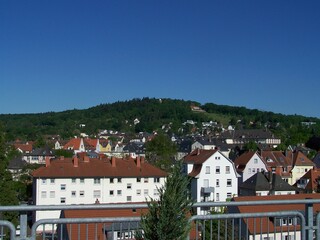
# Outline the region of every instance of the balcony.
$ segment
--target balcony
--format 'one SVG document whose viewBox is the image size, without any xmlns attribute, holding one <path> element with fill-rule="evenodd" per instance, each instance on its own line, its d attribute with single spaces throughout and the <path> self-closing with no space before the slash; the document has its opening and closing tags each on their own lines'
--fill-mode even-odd
<svg viewBox="0 0 320 240">
<path fill-rule="evenodd" d="M 299 200 L 282 200 L 231 202 L 213 202 L 195 203 L 194 208 L 210 207 L 214 208 L 227 209 L 227 211 L 214 214 L 190 216 L 189 220 L 192 225 L 188 239 L 267 239 L 271 240 L 284 239 L 320 239 L 320 214 L 317 210 L 320 205 L 320 199 L 301 199 Z M 32 240 L 43 239 L 134 239 L 136 231 L 140 229 L 140 217 L 92 217 L 88 214 L 84 217 L 65 218 L 62 214 L 60 218 L 54 219 L 44 219 L 33 222 L 30 229 L 28 229 L 28 214 L 34 213 L 38 211 L 84 211 L 88 213 L 91 211 L 102 212 L 107 210 L 111 211 L 129 209 L 147 209 L 147 204 L 100 204 L 84 205 L 42 206 L 20 205 L 22 206 L 0 206 L 0 212 L 19 212 L 20 216 L 20 231 L 16 231 L 16 227 L 10 222 L 4 220 L 0 220 L 0 236 L 10 236 L 10 240 L 21 239 Z M 272 206 L 281 206 L 283 211 L 248 212 L 238 211 L 241 207 L 248 207 L 252 209 L 262 208 L 267 209 Z M 293 205 L 296 209 L 288 210 L 288 205 Z M 299 204 L 303 210 L 299 210 L 296 208 Z"/>
<path fill-rule="evenodd" d="M 209 194 L 214 193 L 214 187 L 202 187 L 201 189 L 201 193 L 204 194 Z"/>
</svg>

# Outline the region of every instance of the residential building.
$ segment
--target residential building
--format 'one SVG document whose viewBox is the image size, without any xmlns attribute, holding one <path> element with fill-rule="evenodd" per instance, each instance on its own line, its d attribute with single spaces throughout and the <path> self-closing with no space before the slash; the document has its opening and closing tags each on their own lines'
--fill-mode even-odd
<svg viewBox="0 0 320 240">
<path fill-rule="evenodd" d="M 289 159 L 291 156 L 292 161 L 292 165 L 291 174 L 292 175 L 290 184 L 292 185 L 296 183 L 303 175 L 314 168 L 315 166 L 315 164 L 304 154 L 300 151 L 295 151 L 294 153 L 290 152 L 288 155 Z"/>
<path fill-rule="evenodd" d="M 261 151 L 260 155 L 262 159 L 263 159 L 267 166 L 268 171 L 270 171 L 278 175 L 290 184 L 292 183 L 292 177 L 291 173 L 292 167 L 292 161 L 290 157 L 285 156 L 283 152 L 281 151 Z"/>
<path fill-rule="evenodd" d="M 271 172 L 259 172 L 252 176 L 244 182 L 240 184 L 239 185 L 239 196 L 257 196 L 278 195 L 287 195 L 294 194 L 298 191 L 297 190 L 294 186 L 292 186 L 285 181 L 278 175 Z"/>
<path fill-rule="evenodd" d="M 45 164 L 45 159 L 48 158 L 53 159 L 55 156 L 52 150 L 48 147 L 43 147 L 45 148 L 37 148 L 28 153 L 23 154 L 23 160 L 30 164 Z"/>
<path fill-rule="evenodd" d="M 242 154 L 237 158 L 236 158 L 234 162 L 237 172 L 240 174 L 239 183 L 245 182 L 246 180 L 250 178 L 254 175 L 259 172 L 267 172 L 267 166 L 265 162 L 260 156 L 257 152 L 249 151 Z"/>
<path fill-rule="evenodd" d="M 121 159 L 113 157 L 109 159 L 100 154 L 100 158 L 89 158 L 87 155 L 80 159 L 76 156 L 72 158 L 62 158 L 51 161 L 47 158 L 46 166 L 39 168 L 32 173 L 33 179 L 33 201 L 35 205 L 83 204 L 92 204 L 98 201 L 101 203 L 113 203 L 142 202 L 149 197 L 157 199 L 158 195 L 158 188 L 163 185 L 167 174 L 161 170 L 153 166 L 146 162 L 143 157 Z M 59 217 L 60 211 L 52 211 L 48 212 L 40 212 L 35 216 L 35 220 L 46 218 L 55 218 Z"/>
<path fill-rule="evenodd" d="M 284 216 L 272 217 L 252 218 L 248 217 L 244 218 L 239 222 L 235 223 L 237 226 L 241 235 L 241 239 L 252 239 L 256 240 L 264 239 L 275 240 L 282 239 L 280 240 L 293 239 L 301 239 L 300 228 L 301 230 L 300 219 L 294 216 Z M 294 211 L 298 211 L 305 215 L 306 219 L 305 204 L 288 204 L 280 205 L 282 204 L 255 205 L 253 206 L 248 202 L 253 201 L 287 200 L 312 199 L 320 199 L 320 194 L 296 194 L 294 195 L 284 195 L 262 196 L 234 197 L 231 201 L 238 202 L 246 202 L 246 205 L 236 206 L 228 206 L 228 213 L 262 213 L 273 212 Z M 320 211 L 320 204 L 313 204 L 314 215 Z"/>
<path fill-rule="evenodd" d="M 215 202 L 222 202 L 232 198 L 233 196 L 237 196 L 238 192 L 238 178 L 239 176 L 232 161 L 225 156 L 218 150 L 212 150 L 196 149 L 184 157 L 184 173 L 192 177 L 191 184 L 191 194 L 193 199 L 198 202 L 214 201 Z M 198 214 L 200 214 L 202 210 L 198 210 Z"/>
<path fill-rule="evenodd" d="M 320 188 L 320 169 L 315 168 L 310 170 L 301 177 L 294 185 L 298 188 L 303 190 L 303 192 L 308 193 L 314 193 L 319 192 Z"/>
</svg>

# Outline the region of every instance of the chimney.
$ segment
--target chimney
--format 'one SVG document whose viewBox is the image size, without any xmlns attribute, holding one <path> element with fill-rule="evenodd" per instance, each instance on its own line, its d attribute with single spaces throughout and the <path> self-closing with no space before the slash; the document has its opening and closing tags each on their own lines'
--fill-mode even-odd
<svg viewBox="0 0 320 240">
<path fill-rule="evenodd" d="M 137 167 L 140 168 L 141 167 L 141 163 L 140 156 L 137 156 L 136 161 Z"/>
<path fill-rule="evenodd" d="M 89 163 L 89 156 L 84 156 L 84 162 Z"/>
<path fill-rule="evenodd" d="M 197 148 L 197 155 L 200 155 L 200 150 L 201 149 Z"/>
<path fill-rule="evenodd" d="M 144 163 L 145 163 L 145 157 L 143 156 L 141 156 L 140 159 L 141 164 Z"/>
<path fill-rule="evenodd" d="M 64 156 L 60 156 L 60 160 L 64 160 Z"/>
<path fill-rule="evenodd" d="M 50 166 L 50 160 L 49 156 L 46 156 L 45 159 L 46 167 Z"/>
<path fill-rule="evenodd" d="M 76 155 L 73 159 L 73 161 L 74 167 L 78 167 L 79 165 L 79 160 L 77 156 Z"/>
<path fill-rule="evenodd" d="M 114 156 L 113 157 L 112 155 L 111 160 L 112 167 L 116 167 L 116 160 Z"/>
</svg>

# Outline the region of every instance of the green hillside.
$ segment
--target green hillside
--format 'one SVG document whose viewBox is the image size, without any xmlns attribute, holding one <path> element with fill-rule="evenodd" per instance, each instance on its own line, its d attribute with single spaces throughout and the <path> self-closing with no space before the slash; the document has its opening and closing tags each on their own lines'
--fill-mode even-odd
<svg viewBox="0 0 320 240">
<path fill-rule="evenodd" d="M 134 99 L 127 101 L 104 104 L 82 110 L 77 109 L 60 112 L 52 112 L 33 114 L 4 114 L 0 115 L 0 121 L 3 125 L 6 132 L 7 139 L 12 140 L 18 138 L 29 140 L 35 140 L 44 135 L 57 134 L 64 138 L 69 138 L 82 132 L 92 135 L 96 134 L 101 129 L 105 129 L 123 132 L 132 133 L 143 131 L 151 132 L 155 130 L 160 130 L 163 125 L 170 125 L 170 132 L 179 133 L 179 130 L 187 120 L 192 120 L 196 122 L 196 127 L 201 128 L 201 122 L 214 121 L 226 127 L 231 124 L 239 128 L 268 128 L 289 143 L 305 142 L 308 138 L 314 134 L 319 135 L 320 131 L 320 120 L 317 118 L 309 118 L 297 115 L 286 115 L 249 109 L 242 107 L 235 107 L 220 105 L 209 103 L 202 105 L 196 102 L 172 99 L 141 98 L 143 99 Z M 201 107 L 205 112 L 196 112 L 191 110 L 191 105 Z M 314 122 L 315 124 L 308 126 L 302 125 L 301 122 Z M 137 118 L 140 122 L 134 126 L 133 122 Z"/>
</svg>

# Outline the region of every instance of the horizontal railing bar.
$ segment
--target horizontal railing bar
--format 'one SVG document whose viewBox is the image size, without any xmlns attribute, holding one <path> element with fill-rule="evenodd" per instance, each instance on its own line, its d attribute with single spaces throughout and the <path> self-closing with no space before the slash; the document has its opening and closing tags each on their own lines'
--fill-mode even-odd
<svg viewBox="0 0 320 240">
<path fill-rule="evenodd" d="M 28 205 L 6 206 L 0 206 L 0 212 L 7 211 L 36 211 L 47 210 L 51 211 L 58 210 L 75 210 L 106 209 L 116 209 L 139 208 L 148 208 L 147 203 L 141 203 L 137 204 L 91 204 L 69 205 Z M 193 207 L 217 207 L 240 206 L 263 205 L 270 205 L 303 204 L 320 204 L 320 199 L 300 199 L 296 200 L 270 200 L 266 201 L 266 200 L 261 201 L 229 202 L 198 202 L 194 203 Z"/>
</svg>

